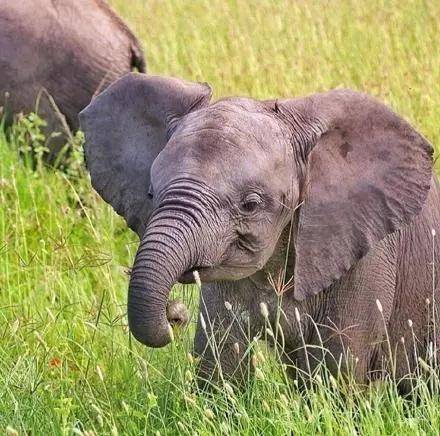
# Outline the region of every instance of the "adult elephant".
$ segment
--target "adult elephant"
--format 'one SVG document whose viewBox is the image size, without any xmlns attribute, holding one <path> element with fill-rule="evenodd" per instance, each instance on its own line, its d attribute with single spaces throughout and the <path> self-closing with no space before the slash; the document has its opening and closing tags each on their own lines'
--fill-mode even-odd
<svg viewBox="0 0 440 436">
<path fill-rule="evenodd" d="M 177 281 L 187 282 L 198 269 L 203 285 L 195 349 L 202 358 L 199 369 L 205 377 L 218 377 L 220 361 L 223 375 L 240 379 L 247 371 L 249 341 L 265 327 L 280 328 L 285 360 L 298 369 L 312 372 L 323 359 L 334 373 L 351 367 L 358 381 L 365 381 L 384 368 L 391 349 L 394 363 L 391 367 L 396 377 L 402 377 L 417 366 L 417 356 L 425 356 L 427 346 L 436 351 L 438 338 L 433 337 L 432 323 L 438 308 L 438 270 L 440 247 L 432 231 L 440 221 L 439 187 L 432 171 L 432 147 L 420 134 L 387 107 L 367 95 L 349 90 L 335 90 L 298 99 L 259 101 L 248 98 L 226 98 L 210 104 L 210 86 L 168 78 L 129 74 L 105 90 L 79 115 L 86 139 L 85 152 L 94 187 L 124 218 L 141 239 L 131 276 L 128 295 L 128 319 L 132 334 L 149 347 L 162 347 L 170 341 L 169 324 L 185 318 L 168 300 L 170 287 Z M 210 334 L 223 343 L 212 348 Z M 284 293 L 281 302 L 274 289 Z M 401 338 L 406 338 L 408 356 Z M 313 346 L 304 351 L 303 342 Z"/>
<path fill-rule="evenodd" d="M 102 0 L 23 0 L 19 1 L 3 1 L 0 8 L 0 106 L 5 106 L 8 118 L 14 113 L 36 111 L 48 122 L 47 133 L 78 129 L 78 114 L 90 101 L 92 96 L 126 73 L 136 69 L 145 73 L 145 61 L 140 43 L 120 17 Z M 50 152 L 48 159 L 52 161 L 66 140 L 65 136 L 50 140 L 49 144 Z"/>
</svg>

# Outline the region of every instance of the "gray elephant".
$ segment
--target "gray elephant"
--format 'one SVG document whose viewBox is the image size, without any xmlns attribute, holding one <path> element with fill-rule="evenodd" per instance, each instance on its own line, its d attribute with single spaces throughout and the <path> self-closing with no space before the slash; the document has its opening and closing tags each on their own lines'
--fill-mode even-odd
<svg viewBox="0 0 440 436">
<path fill-rule="evenodd" d="M 0 106 L 5 106 L 9 123 L 12 115 L 21 112 L 28 113 L 38 108 L 38 113 L 48 122 L 47 131 L 49 135 L 52 131 L 64 132 L 69 129 L 75 131 L 79 126 L 77 115 L 90 101 L 93 95 L 106 87 L 116 79 L 135 69 L 145 73 L 145 62 L 141 47 L 137 39 L 117 14 L 102 0 L 23 0 L 19 1 L 3 1 L 0 8 Z M 48 158 L 51 162 L 66 141 L 66 136 L 52 139 L 48 145 L 51 151 Z M 53 109 L 57 106 L 65 120 Z"/>
<path fill-rule="evenodd" d="M 402 377 L 418 365 L 413 347 L 422 358 L 430 341 L 432 350 L 438 348 L 431 324 L 438 308 L 438 268 L 440 247 L 433 233 L 440 221 L 439 187 L 432 171 L 432 146 L 406 122 L 372 97 L 350 90 L 335 90 L 298 99 L 259 101 L 248 98 L 225 98 L 210 104 L 211 90 L 207 84 L 195 84 L 172 78 L 153 77 L 132 73 L 112 84 L 79 115 L 85 135 L 85 154 L 94 189 L 122 216 L 141 239 L 131 275 L 128 294 L 128 322 L 135 339 L 150 347 L 164 347 L 170 340 L 170 324 L 183 320 L 185 314 L 167 300 L 173 283 L 192 281 L 192 272 L 198 270 L 203 286 L 194 350 L 201 356 L 200 375 L 209 378 L 226 377 L 238 382 L 249 372 L 249 340 L 267 330 L 277 332 L 284 351 L 283 358 L 295 370 L 313 371 L 324 360 L 332 372 L 351 370 L 361 383 L 380 372 L 392 349 L 395 377 Z M 223 342 L 216 350 L 210 345 L 211 338 Z"/>
</svg>

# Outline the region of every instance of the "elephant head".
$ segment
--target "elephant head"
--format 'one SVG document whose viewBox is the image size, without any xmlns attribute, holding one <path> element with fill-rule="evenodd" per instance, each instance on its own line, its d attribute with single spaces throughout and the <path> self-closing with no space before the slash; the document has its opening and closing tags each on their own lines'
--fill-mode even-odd
<svg viewBox="0 0 440 436">
<path fill-rule="evenodd" d="M 337 280 L 376 243 L 410 221 L 421 210 L 430 186 L 432 159 L 432 146 L 403 120 L 383 105 L 367 95 L 348 90 L 336 90 L 299 99 L 260 101 L 247 98 L 226 98 L 210 104 L 211 91 L 208 85 L 131 73 L 116 82 L 94 100 L 79 116 L 86 137 L 85 154 L 93 186 L 141 238 L 130 280 L 128 299 L 128 318 L 131 331 L 140 342 L 153 347 L 161 347 L 169 343 L 168 297 L 171 286 L 178 281 L 188 281 L 194 268 L 198 270 L 202 281 L 237 280 L 250 276 L 262 269 L 273 256 L 280 234 L 294 222 L 294 297 L 300 300 L 317 294 Z"/>
</svg>

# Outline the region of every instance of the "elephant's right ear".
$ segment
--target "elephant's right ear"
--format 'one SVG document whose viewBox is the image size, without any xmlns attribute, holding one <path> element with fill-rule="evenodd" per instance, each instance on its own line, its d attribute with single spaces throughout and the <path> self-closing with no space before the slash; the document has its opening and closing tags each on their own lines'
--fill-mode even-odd
<svg viewBox="0 0 440 436">
<path fill-rule="evenodd" d="M 93 100 L 79 115 L 80 124 L 85 136 L 84 148 L 86 163 L 91 175 L 92 185 L 105 201 L 112 205 L 116 212 L 124 217 L 129 227 L 141 236 L 143 232 L 152 207 L 148 194 L 150 182 L 150 168 L 156 157 L 167 143 L 167 137 L 179 118 L 196 109 L 208 105 L 211 97 L 211 88 L 206 84 L 188 82 L 178 79 L 152 76 L 136 73 L 130 73 L 115 82 Z"/>
</svg>

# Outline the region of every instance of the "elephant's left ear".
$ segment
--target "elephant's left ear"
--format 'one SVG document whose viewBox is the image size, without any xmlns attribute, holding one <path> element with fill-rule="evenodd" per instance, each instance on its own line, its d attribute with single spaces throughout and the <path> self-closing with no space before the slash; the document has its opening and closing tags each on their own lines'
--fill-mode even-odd
<svg viewBox="0 0 440 436">
<path fill-rule="evenodd" d="M 211 89 L 207 84 L 188 82 L 177 78 L 153 76 L 136 73 L 129 73 L 109 86 L 104 92 L 96 97 L 80 114 L 80 125 L 85 134 L 85 143 L 84 148 L 87 167 L 90 172 L 92 185 L 106 202 L 111 204 L 117 213 L 123 216 L 131 229 L 142 235 L 152 208 L 152 203 L 148 196 L 150 181 L 150 169 L 154 160 L 167 143 L 167 139 L 181 117 L 192 111 L 208 105 L 211 97 Z"/>
<path fill-rule="evenodd" d="M 303 172 L 302 195 L 303 204 L 300 209 L 297 235 L 295 243 L 296 261 L 294 274 L 295 298 L 300 299 L 316 294 L 336 281 L 377 242 L 409 222 L 420 212 L 429 191 L 432 174 L 432 146 L 406 122 L 385 106 L 367 95 L 348 90 L 336 90 L 327 93 L 313 95 L 302 99 L 277 102 L 276 110 L 282 120 L 292 126 L 294 149 Z"/>
</svg>

